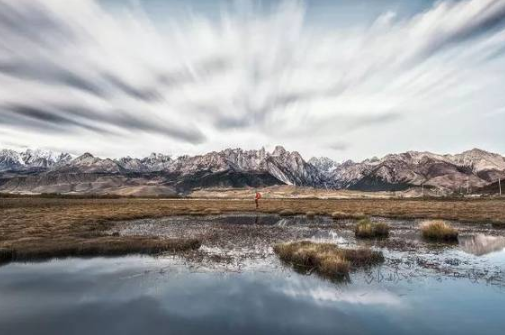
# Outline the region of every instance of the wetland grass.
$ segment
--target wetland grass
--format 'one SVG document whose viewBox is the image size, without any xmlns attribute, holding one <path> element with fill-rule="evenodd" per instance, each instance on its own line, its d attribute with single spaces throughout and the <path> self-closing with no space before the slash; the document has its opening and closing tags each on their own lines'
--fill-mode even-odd
<svg viewBox="0 0 505 335">
<path fill-rule="evenodd" d="M 312 219 L 315 218 L 316 214 L 314 211 L 309 211 L 305 213 L 305 215 L 308 219 Z"/>
<path fill-rule="evenodd" d="M 6 261 L 21 261 L 42 260 L 54 258 L 81 257 L 104 256 L 121 256 L 133 254 L 140 254 L 153 255 L 168 252 L 180 252 L 198 249 L 201 245 L 201 240 L 190 238 L 192 239 L 171 238 L 167 239 L 139 237 L 97 237 L 99 238 L 88 239 L 66 238 L 50 240 L 35 240 L 31 239 L 17 243 L 10 249 L 0 249 L 0 258 Z M 10 259 L 4 258 L 10 256 Z"/>
<path fill-rule="evenodd" d="M 222 213 L 220 209 L 214 208 L 206 208 L 203 212 L 204 215 L 220 215 Z"/>
<path fill-rule="evenodd" d="M 370 219 L 367 218 L 360 220 L 357 224 L 355 228 L 355 238 L 385 238 L 389 236 L 389 232 L 390 228 L 388 224 L 380 222 L 372 222 Z"/>
<path fill-rule="evenodd" d="M 425 239 L 433 241 L 452 242 L 458 242 L 458 231 L 445 221 L 441 220 L 429 220 L 421 223 L 420 227 L 422 235 Z"/>
<path fill-rule="evenodd" d="M 365 214 L 360 212 L 350 213 L 343 212 L 339 211 L 336 211 L 331 213 L 331 217 L 336 220 L 340 220 L 349 219 L 356 220 L 366 218 L 366 216 Z"/>
<path fill-rule="evenodd" d="M 289 209 L 283 209 L 285 210 L 281 210 L 279 213 L 280 216 L 292 216 L 296 215 L 295 212 Z"/>
<path fill-rule="evenodd" d="M 0 264 L 11 262 L 13 253 L 11 249 L 4 248 L 0 248 Z"/>
<path fill-rule="evenodd" d="M 274 246 L 274 251 L 282 261 L 291 265 L 298 270 L 313 270 L 321 276 L 331 278 L 345 277 L 353 267 L 361 267 L 374 265 L 383 262 L 384 258 L 381 252 L 373 251 L 369 249 L 344 249 L 329 243 L 316 243 L 308 241 L 300 241 L 298 242 L 281 243 Z"/>
</svg>

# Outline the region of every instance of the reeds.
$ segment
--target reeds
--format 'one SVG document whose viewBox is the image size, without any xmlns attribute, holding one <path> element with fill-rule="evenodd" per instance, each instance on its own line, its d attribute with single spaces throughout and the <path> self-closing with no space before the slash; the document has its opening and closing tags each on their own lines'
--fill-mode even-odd
<svg viewBox="0 0 505 335">
<path fill-rule="evenodd" d="M 0 264 L 9 262 L 13 259 L 12 258 L 13 253 L 11 249 L 4 248 L 0 248 Z"/>
</svg>

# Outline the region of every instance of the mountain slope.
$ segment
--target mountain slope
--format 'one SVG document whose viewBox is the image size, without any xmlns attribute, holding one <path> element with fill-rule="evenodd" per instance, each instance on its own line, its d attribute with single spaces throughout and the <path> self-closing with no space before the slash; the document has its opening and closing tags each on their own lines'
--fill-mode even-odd
<svg viewBox="0 0 505 335">
<path fill-rule="evenodd" d="M 497 180 L 498 177 L 504 175 L 505 169 L 505 158 L 500 155 L 491 153 L 478 149 L 474 149 L 455 155 L 439 155 L 427 152 L 419 152 L 411 151 L 404 153 L 387 155 L 381 159 L 376 158 L 358 163 L 348 161 L 338 165 L 328 177 L 335 187 L 366 191 L 380 191 L 401 190 L 411 187 L 424 186 L 444 190 L 449 192 L 457 190 L 462 187 L 475 189 Z"/>
<path fill-rule="evenodd" d="M 182 156 L 174 158 L 161 154 L 153 154 L 144 158 L 123 157 L 118 159 L 100 158 L 87 153 L 75 158 L 68 154 L 36 150 L 19 151 L 0 150 L 0 192 L 30 193 L 53 192 L 64 193 L 85 192 L 133 194 L 137 192 L 154 193 L 185 193 L 196 188 L 221 187 L 259 187 L 285 184 L 290 185 L 368 191 L 398 191 L 419 187 L 432 188 L 443 194 L 461 191 L 483 190 L 505 176 L 505 160 L 503 156 L 475 148 L 456 155 L 445 155 L 413 151 L 397 154 L 389 154 L 380 159 L 376 157 L 359 162 L 348 161 L 338 163 L 328 158 L 312 158 L 307 163 L 297 151 L 290 152 L 278 145 L 271 153 L 263 149 L 257 150 L 227 149 L 194 156 Z"/>
</svg>

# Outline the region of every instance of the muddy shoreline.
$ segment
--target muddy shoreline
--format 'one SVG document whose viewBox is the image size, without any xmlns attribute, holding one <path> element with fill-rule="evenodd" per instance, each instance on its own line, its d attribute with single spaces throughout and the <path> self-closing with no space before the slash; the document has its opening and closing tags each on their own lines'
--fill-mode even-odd
<svg viewBox="0 0 505 335">
<path fill-rule="evenodd" d="M 459 222 L 451 222 L 460 232 L 459 243 L 436 243 L 424 240 L 419 227 L 423 220 L 392 220 L 385 218 L 372 217 L 372 220 L 387 222 L 391 228 L 389 238 L 377 239 L 356 239 L 354 235 L 355 220 L 335 220 L 327 216 L 318 216 L 311 218 L 302 215 L 287 217 L 276 215 L 249 213 L 230 213 L 226 214 L 201 217 L 176 216 L 157 219 L 147 219 L 119 222 L 107 233 L 125 236 L 151 236 L 157 238 L 180 238 L 186 236 L 193 236 L 203 241 L 200 249 L 187 252 L 182 255 L 188 263 L 200 269 L 239 272 L 249 268 L 260 269 L 274 269 L 281 266 L 273 250 L 273 246 L 279 243 L 304 240 L 322 243 L 332 243 L 344 248 L 372 249 L 383 252 L 386 260 L 384 265 L 376 269 L 366 269 L 372 273 L 384 271 L 397 274 L 398 278 L 405 278 L 421 276 L 467 277 L 501 285 L 505 284 L 505 259 L 502 267 L 491 266 L 485 257 L 505 250 L 505 231 L 482 225 L 478 226 Z"/>
</svg>

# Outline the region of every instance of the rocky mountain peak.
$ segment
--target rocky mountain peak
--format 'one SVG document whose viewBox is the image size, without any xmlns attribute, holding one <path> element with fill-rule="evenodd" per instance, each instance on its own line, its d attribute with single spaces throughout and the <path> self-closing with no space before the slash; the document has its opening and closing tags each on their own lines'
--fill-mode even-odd
<svg viewBox="0 0 505 335">
<path fill-rule="evenodd" d="M 82 160 L 91 159 L 95 157 L 91 154 L 92 153 L 87 152 L 76 158 L 76 160 Z"/>
<path fill-rule="evenodd" d="M 61 153 L 38 149 L 29 149 L 19 152 L 8 149 L 0 150 L 0 170 L 6 171 L 7 170 L 17 171 L 26 170 L 40 170 L 46 169 L 69 162 L 74 157 L 67 153 Z"/>
<path fill-rule="evenodd" d="M 268 153 L 264 148 L 258 150 L 228 149 L 195 156 L 181 156 L 174 159 L 167 155 L 155 153 L 141 159 L 127 156 L 119 159 L 102 159 L 86 153 L 74 159 L 69 155 L 40 150 L 28 150 L 21 152 L 5 149 L 0 151 L 0 172 L 9 174 L 27 171 L 32 173 L 63 174 L 112 174 L 118 176 L 124 176 L 134 172 L 136 177 L 140 174 L 156 172 L 155 176 L 173 176 L 191 181 L 192 186 L 202 176 L 206 178 L 216 174 L 220 175 L 249 176 L 244 180 L 251 180 L 260 175 L 271 183 L 276 180 L 287 185 L 322 187 L 346 188 L 369 191 L 388 190 L 401 190 L 422 185 L 426 187 L 452 191 L 457 190 L 464 184 L 466 188 L 477 188 L 496 182 L 499 177 L 505 177 L 505 160 L 503 156 L 478 149 L 474 149 L 453 155 L 440 155 L 428 152 L 413 151 L 387 155 L 380 159 L 376 157 L 359 162 L 347 161 L 340 164 L 326 157 L 311 158 L 307 163 L 297 151 L 289 152 L 281 146 L 276 146 L 272 153 Z"/>
<path fill-rule="evenodd" d="M 272 153 L 272 156 L 281 156 L 287 153 L 287 152 L 283 146 L 277 145 Z"/>
<path fill-rule="evenodd" d="M 312 157 L 308 162 L 315 167 L 322 173 L 327 174 L 332 172 L 336 169 L 339 164 L 333 160 L 327 157 Z"/>
</svg>

